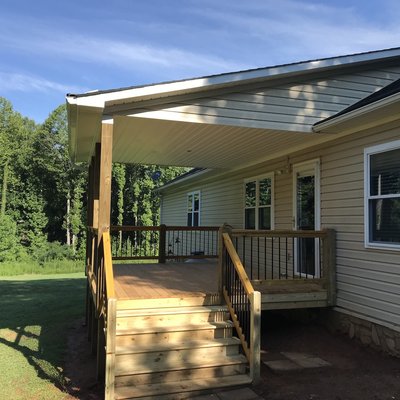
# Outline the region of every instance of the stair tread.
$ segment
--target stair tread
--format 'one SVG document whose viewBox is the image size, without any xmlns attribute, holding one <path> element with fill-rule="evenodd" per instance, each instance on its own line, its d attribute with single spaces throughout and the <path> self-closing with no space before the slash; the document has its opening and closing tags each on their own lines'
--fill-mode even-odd
<svg viewBox="0 0 400 400">
<path fill-rule="evenodd" d="M 143 316 L 164 315 L 189 314 L 195 313 L 210 312 L 227 312 L 228 310 L 226 306 L 222 305 L 204 305 L 199 306 L 185 306 L 158 308 L 139 309 L 119 310 L 117 312 L 117 318 L 122 317 L 139 317 Z"/>
<path fill-rule="evenodd" d="M 177 382 L 170 382 L 132 386 L 123 386 L 115 388 L 115 399 L 119 400 L 126 399 L 139 398 L 145 396 L 156 396 L 160 395 L 196 391 L 214 388 L 218 388 L 251 384 L 251 379 L 248 375 L 242 374 L 241 375 L 237 375 L 222 377 L 201 379 L 189 380 L 184 380 Z"/>
<path fill-rule="evenodd" d="M 231 355 L 228 356 L 223 354 L 218 354 L 208 358 L 206 362 L 202 358 L 194 362 L 193 361 L 189 362 L 181 362 L 175 366 L 169 365 L 163 366 L 162 364 L 154 366 L 154 365 L 150 368 L 143 365 L 138 366 L 138 365 L 133 366 L 135 371 L 134 374 L 126 371 L 122 371 L 118 364 L 118 360 L 116 360 L 115 375 L 119 376 L 149 373 L 157 372 L 170 371 L 177 371 L 181 370 L 190 369 L 210 367 L 216 367 L 228 365 L 243 364 L 247 364 L 247 359 L 243 354 Z"/>
<path fill-rule="evenodd" d="M 196 324 L 182 324 L 173 326 L 147 327 L 124 328 L 120 328 L 119 329 L 117 325 L 116 334 L 117 336 L 124 335 L 130 335 L 152 333 L 157 333 L 174 332 L 185 331 L 204 330 L 208 329 L 229 328 L 233 328 L 233 323 L 228 320 L 222 321 L 203 322 Z"/>
<path fill-rule="evenodd" d="M 199 340 L 173 341 L 165 343 L 146 345 L 139 345 L 134 342 L 129 345 L 121 345 L 116 347 L 116 354 L 132 354 L 153 352 L 168 351 L 199 348 L 225 346 L 240 345 L 240 340 L 234 336 L 229 338 L 215 338 L 206 340 Z"/>
</svg>

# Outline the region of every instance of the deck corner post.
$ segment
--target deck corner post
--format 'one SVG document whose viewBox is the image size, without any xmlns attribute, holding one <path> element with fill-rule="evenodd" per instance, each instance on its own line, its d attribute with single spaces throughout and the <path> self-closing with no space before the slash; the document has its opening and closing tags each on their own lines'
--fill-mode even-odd
<svg viewBox="0 0 400 400">
<path fill-rule="evenodd" d="M 105 366 L 105 400 L 115 400 L 115 359 L 116 337 L 116 317 L 117 301 L 114 297 L 110 299 L 108 299 L 106 329 L 106 343 Z"/>
<path fill-rule="evenodd" d="M 219 228 L 218 238 L 219 236 L 218 245 L 218 289 L 221 296 L 223 295 L 224 274 L 225 258 L 225 249 L 223 235 L 225 233 L 229 233 L 227 234 L 231 235 L 232 228 L 229 224 L 225 223 Z"/>
<path fill-rule="evenodd" d="M 326 272 L 327 285 L 328 297 L 328 305 L 333 307 L 336 303 L 336 231 L 333 229 L 327 229 L 326 234 L 323 253 L 323 262 L 324 268 Z"/>
<path fill-rule="evenodd" d="M 159 250 L 158 263 L 163 264 L 166 262 L 166 236 L 167 228 L 165 224 L 161 224 L 160 227 L 159 246 Z"/>
<path fill-rule="evenodd" d="M 253 384 L 257 383 L 260 378 L 260 363 L 261 341 L 261 293 L 257 291 L 253 291 L 250 295 L 251 309 L 251 316 L 250 321 L 251 325 L 250 330 L 251 334 L 250 339 L 250 349 L 251 353 L 250 368 L 250 374 Z"/>
</svg>

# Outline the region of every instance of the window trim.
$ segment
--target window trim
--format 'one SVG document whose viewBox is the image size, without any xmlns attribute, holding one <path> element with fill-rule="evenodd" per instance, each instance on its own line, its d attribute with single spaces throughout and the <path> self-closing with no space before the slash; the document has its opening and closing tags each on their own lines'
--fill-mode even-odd
<svg viewBox="0 0 400 400">
<path fill-rule="evenodd" d="M 244 179 L 242 187 L 243 187 L 243 194 L 242 198 L 243 202 L 243 228 L 246 229 L 245 226 L 246 218 L 246 214 L 245 210 L 247 209 L 246 204 L 246 184 L 249 182 L 256 182 L 256 205 L 254 208 L 256 211 L 255 216 L 255 230 L 259 230 L 259 215 L 258 211 L 260 206 L 258 205 L 259 199 L 259 181 L 263 180 L 263 179 L 267 178 L 271 179 L 271 206 L 261 206 L 261 208 L 266 207 L 270 207 L 271 225 L 270 230 L 274 230 L 275 224 L 275 216 L 274 209 L 275 211 L 274 202 L 275 191 L 274 186 L 275 186 L 274 177 L 274 172 L 269 173 L 263 174 L 251 177 Z M 252 208 L 254 207 L 250 207 L 248 208 Z M 252 230 L 252 229 L 246 228 Z"/>
<path fill-rule="evenodd" d="M 200 190 L 196 190 L 194 191 L 188 192 L 186 198 L 186 208 L 187 212 L 186 213 L 186 224 L 187 226 L 194 227 L 201 226 L 201 192 Z M 198 213 L 198 225 L 193 225 L 194 219 L 194 215 L 196 211 L 192 211 L 191 212 L 192 216 L 191 221 L 192 219 L 192 225 L 188 225 L 187 222 L 189 212 L 188 205 L 189 196 L 193 196 L 192 203 L 192 209 L 194 210 L 194 199 L 196 194 L 198 194 L 199 198 L 199 205 L 197 213 Z"/>
<path fill-rule="evenodd" d="M 400 149 L 400 140 L 393 141 L 373 146 L 364 149 L 364 247 L 368 249 L 378 249 L 385 250 L 400 251 L 400 243 L 398 244 L 383 243 L 370 241 L 370 224 L 369 201 L 374 199 L 395 198 L 399 198 L 400 196 L 391 194 L 378 196 L 376 195 L 370 196 L 370 156 L 376 154 L 382 153 L 393 150 Z"/>
</svg>

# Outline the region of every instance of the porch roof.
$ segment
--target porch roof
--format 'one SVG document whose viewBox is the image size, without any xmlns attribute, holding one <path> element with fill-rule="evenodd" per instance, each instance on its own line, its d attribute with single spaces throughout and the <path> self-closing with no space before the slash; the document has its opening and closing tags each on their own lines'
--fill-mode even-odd
<svg viewBox="0 0 400 400">
<path fill-rule="evenodd" d="M 163 112 L 168 107 L 173 107 L 179 99 L 190 97 L 203 97 L 222 90 L 233 92 L 244 87 L 262 82 L 289 80 L 314 74 L 383 60 L 391 60 L 400 56 L 400 48 L 377 51 L 296 63 L 172 82 L 79 94 L 67 94 L 67 103 L 70 140 L 70 154 L 74 162 L 88 161 L 93 154 L 95 143 L 99 141 L 102 123 L 110 123 L 114 124 L 113 135 L 113 161 L 127 163 L 135 163 L 186 166 L 220 169 L 231 168 L 253 164 L 264 159 L 270 154 L 277 156 L 309 146 L 319 140 L 322 135 L 301 126 L 302 120 L 309 117 L 300 115 L 291 123 L 268 124 L 262 120 L 239 118 L 231 119 L 217 115 L 206 116 L 195 113 Z"/>
</svg>

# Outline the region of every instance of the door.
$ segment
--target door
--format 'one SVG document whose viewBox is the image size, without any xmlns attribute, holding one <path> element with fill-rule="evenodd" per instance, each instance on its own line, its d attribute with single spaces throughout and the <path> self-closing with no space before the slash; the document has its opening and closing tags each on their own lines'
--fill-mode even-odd
<svg viewBox="0 0 400 400">
<path fill-rule="evenodd" d="M 320 192 L 319 175 L 319 160 L 300 164 L 293 166 L 293 176 L 294 180 L 293 184 L 294 202 L 294 216 L 293 221 L 295 230 L 316 230 L 320 229 L 320 215 L 319 196 Z M 316 267 L 319 265 L 319 243 L 318 239 L 310 238 L 297 238 L 295 241 L 294 255 L 295 259 L 295 274 L 306 277 L 319 277 L 319 268 Z"/>
</svg>

